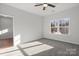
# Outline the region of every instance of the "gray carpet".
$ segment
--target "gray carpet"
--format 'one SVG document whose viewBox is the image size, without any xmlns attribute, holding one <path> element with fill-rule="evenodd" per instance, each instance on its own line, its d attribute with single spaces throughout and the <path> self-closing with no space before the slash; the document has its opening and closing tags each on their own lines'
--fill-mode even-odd
<svg viewBox="0 0 79 59">
<path fill-rule="evenodd" d="M 55 48 L 48 50 L 47 50 L 37 54 L 31 55 L 34 56 L 79 56 L 79 45 L 77 45 L 69 43 L 58 41 L 44 38 L 43 39 L 35 40 L 40 42 L 51 46 Z M 24 51 L 25 47 L 24 49 L 20 47 L 19 48 L 24 55 L 27 56 L 29 55 Z"/>
</svg>

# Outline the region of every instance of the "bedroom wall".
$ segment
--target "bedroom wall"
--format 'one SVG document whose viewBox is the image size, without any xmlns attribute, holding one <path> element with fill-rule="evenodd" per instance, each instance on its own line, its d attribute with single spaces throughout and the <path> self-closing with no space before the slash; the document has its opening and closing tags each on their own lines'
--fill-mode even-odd
<svg viewBox="0 0 79 59">
<path fill-rule="evenodd" d="M 43 20 L 44 23 L 44 25 L 43 28 L 44 26 L 43 30 L 43 34 L 44 38 L 48 38 L 53 40 L 57 40 L 67 42 L 77 44 L 79 44 L 79 6 L 77 6 L 70 9 L 66 10 L 65 10 L 61 12 L 54 14 L 44 17 L 44 22 Z M 56 35 L 51 33 L 50 30 L 50 22 L 53 18 L 54 19 L 64 18 L 65 17 L 69 17 L 70 19 L 70 24 L 69 31 L 70 29 L 69 34 L 70 35 Z"/>
<path fill-rule="evenodd" d="M 42 38 L 42 17 L 37 15 L 32 14 L 22 10 L 15 8 L 14 7 L 3 4 L 0 4 L 0 14 L 4 14 L 13 16 L 13 24 L 14 32 L 14 36 L 16 36 L 18 34 L 22 35 L 21 36 L 21 43 L 30 41 L 35 40 Z"/>
</svg>

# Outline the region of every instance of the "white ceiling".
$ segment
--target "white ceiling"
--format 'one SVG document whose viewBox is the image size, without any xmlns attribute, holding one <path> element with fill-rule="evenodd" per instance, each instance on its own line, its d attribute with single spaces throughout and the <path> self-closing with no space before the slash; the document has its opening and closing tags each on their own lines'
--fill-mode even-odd
<svg viewBox="0 0 79 59">
<path fill-rule="evenodd" d="M 78 3 L 51 3 L 57 6 L 54 8 L 50 7 L 46 7 L 48 8 L 44 11 L 42 10 L 42 6 L 37 7 L 33 6 L 36 4 L 34 3 L 7 3 L 8 5 L 21 9 L 26 11 L 37 15 L 44 16 L 54 14 L 61 11 L 74 7 L 78 5 L 79 5 Z"/>
</svg>

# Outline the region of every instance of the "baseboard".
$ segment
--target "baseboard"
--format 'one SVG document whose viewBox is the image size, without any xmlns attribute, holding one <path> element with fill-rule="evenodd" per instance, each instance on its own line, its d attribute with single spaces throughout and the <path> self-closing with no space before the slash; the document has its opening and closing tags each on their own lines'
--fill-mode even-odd
<svg viewBox="0 0 79 59">
<path fill-rule="evenodd" d="M 57 40 L 55 39 L 51 39 L 49 40 L 53 40 L 66 43 L 71 44 L 78 45 L 79 47 L 79 44 L 69 42 Z M 50 39 L 48 38 L 41 38 L 44 39 Z"/>
</svg>

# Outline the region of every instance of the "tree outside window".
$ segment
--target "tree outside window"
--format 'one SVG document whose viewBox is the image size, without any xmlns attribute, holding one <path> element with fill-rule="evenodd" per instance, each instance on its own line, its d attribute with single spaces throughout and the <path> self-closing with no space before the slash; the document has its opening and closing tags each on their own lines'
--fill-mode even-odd
<svg viewBox="0 0 79 59">
<path fill-rule="evenodd" d="M 64 18 L 60 19 L 56 19 L 55 21 L 55 19 L 51 21 L 51 33 L 56 34 L 68 34 L 69 32 L 69 18 Z"/>
</svg>

